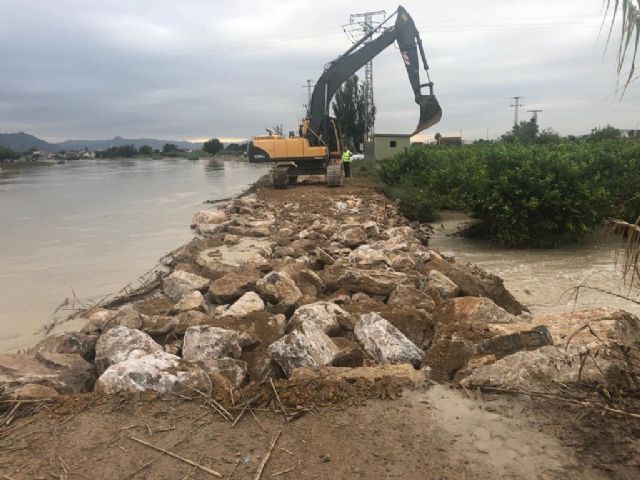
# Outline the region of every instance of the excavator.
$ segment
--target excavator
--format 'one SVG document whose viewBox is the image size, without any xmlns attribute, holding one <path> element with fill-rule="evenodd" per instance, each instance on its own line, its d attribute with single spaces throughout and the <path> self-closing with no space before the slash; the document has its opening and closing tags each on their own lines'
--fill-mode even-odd
<svg viewBox="0 0 640 480">
<path fill-rule="evenodd" d="M 442 110 L 434 94 L 425 53 L 419 33 L 412 18 L 403 7 L 399 6 L 397 10 L 340 56 L 326 65 L 322 74 L 315 85 L 306 117 L 300 126 L 298 136 L 291 134 L 287 137 L 273 134 L 253 137 L 247 147 L 247 155 L 250 162 L 257 163 L 273 162 L 272 177 L 275 188 L 284 188 L 297 182 L 299 175 L 325 175 L 328 186 L 342 186 L 342 168 L 341 157 L 343 144 L 338 124 L 330 115 L 329 107 L 335 94 L 345 81 L 386 48 L 397 42 L 420 113 L 419 122 L 412 136 L 436 124 L 442 118 Z M 420 84 L 419 58 L 427 75 L 428 83 Z M 428 95 L 421 92 L 426 86 L 429 90 Z M 387 27 L 394 17 L 395 23 Z"/>
</svg>

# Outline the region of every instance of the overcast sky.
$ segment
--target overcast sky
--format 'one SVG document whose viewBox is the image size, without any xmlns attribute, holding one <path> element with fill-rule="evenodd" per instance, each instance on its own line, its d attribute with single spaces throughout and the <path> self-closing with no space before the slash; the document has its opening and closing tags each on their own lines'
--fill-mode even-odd
<svg viewBox="0 0 640 480">
<path fill-rule="evenodd" d="M 393 11 L 398 4 L 386 1 L 304 0 L 178 0 L 0 0 L 0 132 L 25 131 L 47 140 L 110 138 L 114 136 L 184 139 L 245 138 L 281 122 L 286 130 L 293 129 L 303 113 L 304 81 L 318 78 L 324 65 L 351 45 L 341 26 L 349 22 L 349 14 L 373 10 Z M 512 127 L 511 96 L 524 95 L 525 110 L 542 109 L 540 124 L 566 134 L 586 134 L 592 127 L 609 123 L 619 128 L 640 128 L 640 81 L 632 87 L 621 102 L 617 99 L 613 49 L 604 57 L 605 36 L 599 34 L 602 17 L 602 0 L 461 0 L 454 2 L 431 0 L 408 0 L 403 3 L 416 22 L 426 48 L 436 91 L 444 112 L 442 121 L 426 133 L 454 134 L 462 130 L 464 138 L 495 137 Z M 375 101 L 378 108 L 376 131 L 380 133 L 408 133 L 414 130 L 419 116 L 399 53 L 394 45 L 374 60 Z"/>
</svg>

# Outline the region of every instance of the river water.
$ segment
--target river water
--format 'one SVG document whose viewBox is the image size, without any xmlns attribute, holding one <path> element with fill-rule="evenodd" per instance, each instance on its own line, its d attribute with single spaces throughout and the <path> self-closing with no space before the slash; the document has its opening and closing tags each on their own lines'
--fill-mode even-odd
<svg viewBox="0 0 640 480">
<path fill-rule="evenodd" d="M 603 232 L 594 233 L 578 243 L 551 249 L 505 249 L 482 240 L 472 240 L 454 234 L 471 221 L 468 216 L 455 212 L 442 212 L 442 220 L 434 224 L 435 232 L 429 244 L 437 249 L 455 251 L 457 260 L 471 262 L 503 278 L 506 286 L 520 302 L 528 306 L 534 315 L 562 312 L 571 312 L 574 308 L 585 309 L 607 306 L 620 308 L 640 316 L 640 305 L 596 290 L 580 289 L 577 300 L 572 294 L 577 286 L 590 287 L 632 297 L 636 300 L 640 300 L 637 290 L 631 292 L 622 280 L 619 268 L 616 268 L 616 252 L 621 252 L 620 243 Z"/>
<path fill-rule="evenodd" d="M 154 266 L 160 257 L 189 240 L 193 235 L 189 228 L 192 213 L 205 207 L 203 201 L 227 198 L 240 193 L 266 172 L 266 167 L 239 161 L 167 159 L 159 160 L 132 159 L 71 161 L 60 165 L 4 169 L 0 176 L 0 352 L 13 351 L 33 344 L 39 337 L 33 334 L 50 321 L 53 312 L 65 298 L 73 299 L 73 290 L 79 299 L 99 298 L 115 292 Z"/>
</svg>

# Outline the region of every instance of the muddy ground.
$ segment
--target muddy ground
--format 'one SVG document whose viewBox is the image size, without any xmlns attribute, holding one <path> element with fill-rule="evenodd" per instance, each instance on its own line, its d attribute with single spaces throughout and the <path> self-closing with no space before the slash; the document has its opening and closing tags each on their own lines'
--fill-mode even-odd
<svg viewBox="0 0 640 480">
<path fill-rule="evenodd" d="M 566 479 L 638 479 L 640 474 L 639 421 L 601 415 L 593 410 L 548 400 L 525 397 L 487 397 L 471 400 L 458 390 L 438 385 L 406 392 L 396 400 L 354 398 L 334 405 L 313 407 L 305 416 L 287 423 L 275 406 L 254 411 L 255 417 L 247 414 L 234 426 L 201 401 L 175 397 L 151 398 L 81 396 L 68 398 L 59 403 L 41 404 L 37 413 L 16 420 L 0 434 L 0 473 L 10 479 L 86 478 L 97 479 L 201 479 L 217 477 L 132 440 L 130 436 L 165 449 L 221 474 L 222 478 L 253 479 L 273 438 L 282 431 L 261 478 L 306 479 Z"/>
</svg>

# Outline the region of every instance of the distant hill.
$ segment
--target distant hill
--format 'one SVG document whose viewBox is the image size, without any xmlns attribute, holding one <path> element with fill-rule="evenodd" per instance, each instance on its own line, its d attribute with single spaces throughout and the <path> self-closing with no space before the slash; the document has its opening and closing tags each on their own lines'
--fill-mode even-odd
<svg viewBox="0 0 640 480">
<path fill-rule="evenodd" d="M 55 144 L 47 142 L 27 133 L 20 132 L 18 133 L 0 133 L 0 145 L 11 149 L 18 152 L 24 152 L 34 148 L 38 150 L 50 152 L 56 152 L 62 150 L 80 150 L 86 148 L 93 151 L 114 146 L 133 145 L 138 148 L 144 145 L 148 145 L 155 149 L 160 149 L 167 143 L 171 143 L 176 145 L 182 149 L 200 149 L 203 143 L 195 143 L 183 141 L 152 139 L 127 139 L 118 136 L 107 140 L 69 140 Z"/>
<path fill-rule="evenodd" d="M 203 143 L 194 143 L 185 141 L 167 140 L 145 138 L 141 139 L 128 139 L 117 136 L 112 139 L 104 140 L 69 140 L 56 144 L 61 148 L 67 150 L 80 150 L 86 147 L 93 151 L 106 148 L 127 145 L 134 145 L 137 149 L 144 145 L 148 145 L 155 149 L 161 149 L 167 143 L 175 144 L 182 149 L 200 149 Z"/>
<path fill-rule="evenodd" d="M 0 133 L 0 146 L 3 146 L 20 153 L 27 151 L 33 148 L 43 151 L 52 152 L 56 152 L 60 150 L 60 147 L 55 144 L 51 144 L 32 135 L 22 132 L 17 133 Z"/>
</svg>

